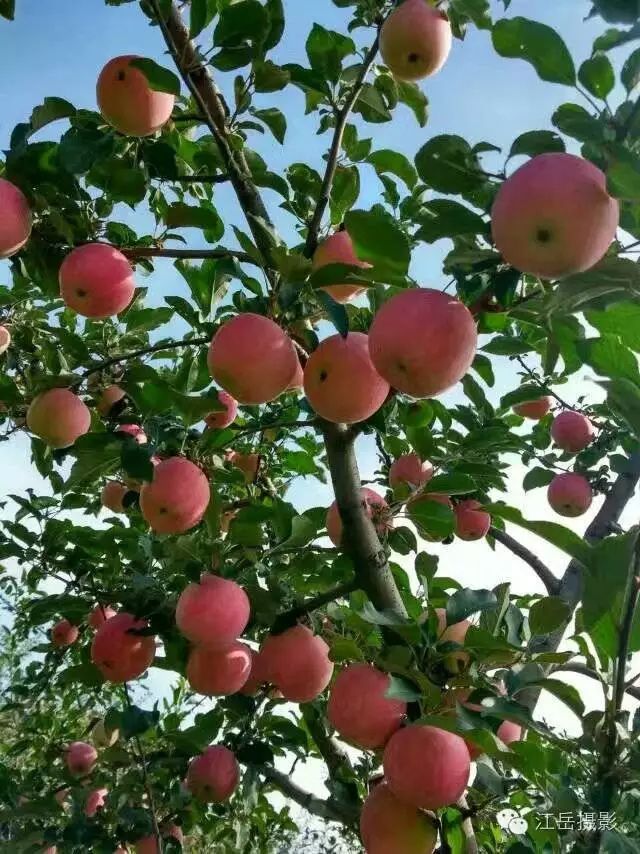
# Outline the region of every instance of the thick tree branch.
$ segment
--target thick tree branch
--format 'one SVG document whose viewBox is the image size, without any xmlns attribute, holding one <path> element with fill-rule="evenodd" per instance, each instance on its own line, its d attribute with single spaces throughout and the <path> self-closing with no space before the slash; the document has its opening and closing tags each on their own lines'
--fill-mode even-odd
<svg viewBox="0 0 640 854">
<path fill-rule="evenodd" d="M 361 481 L 356 459 L 353 437 L 344 425 L 329 424 L 325 422 L 322 427 L 327 453 L 328 465 L 343 526 L 343 550 L 352 560 L 359 585 L 366 592 L 377 609 L 390 611 L 401 617 L 406 617 L 407 612 L 391 572 L 384 549 L 381 544 L 373 524 L 365 512 L 361 497 Z"/>
<path fill-rule="evenodd" d="M 184 175 L 169 179 L 162 179 L 179 183 L 208 183 L 215 184 L 229 182 L 229 176 L 225 173 L 221 173 L 219 174 L 204 174 Z"/>
<path fill-rule="evenodd" d="M 538 576 L 546 588 L 550 595 L 554 595 L 558 592 L 560 583 L 547 566 L 528 549 L 505 531 L 492 527 L 490 531 L 490 535 L 531 567 Z"/>
<path fill-rule="evenodd" d="M 319 712 L 311 705 L 303 704 L 300 708 L 305 723 L 318 750 L 326 764 L 331 778 L 344 776 L 344 772 L 351 772 L 351 763 L 348 755 L 336 739 L 332 738 L 328 733 Z"/>
<path fill-rule="evenodd" d="M 265 261 L 265 265 L 276 271 L 277 267 L 272 257 L 273 242 L 268 230 L 272 224 L 263 201 L 252 178 L 248 163 L 242 150 L 236 150 L 231 144 L 227 113 L 223 98 L 216 86 L 207 66 L 203 64 L 185 26 L 179 10 L 175 4 L 171 2 L 167 18 L 162 13 L 159 0 L 149 0 L 166 42 L 167 46 L 182 77 L 217 144 L 226 171 L 237 195 L 239 203 L 245 215 L 256 245 Z"/>
<path fill-rule="evenodd" d="M 465 838 L 465 850 L 466 854 L 478 854 L 479 849 L 475 834 L 471 817 L 465 814 L 461 826 L 462 832 Z M 468 802 L 464 796 L 459 799 L 457 804 L 464 813 L 470 812 Z"/>
<path fill-rule="evenodd" d="M 120 362 L 151 354 L 157 352 L 192 346 L 199 346 L 210 343 L 210 336 L 203 336 L 194 338 L 186 338 L 179 341 L 161 342 L 138 350 L 116 355 L 100 362 L 95 363 L 84 371 L 83 373 L 74 384 L 78 384 L 94 373 L 105 369 Z"/>
<path fill-rule="evenodd" d="M 345 129 L 351 112 L 362 90 L 365 81 L 377 54 L 379 47 L 379 35 L 365 56 L 358 75 L 343 105 L 337 114 L 335 128 L 319 198 L 309 225 L 304 254 L 309 258 L 313 255 L 318 243 L 318 235 L 324 213 L 329 202 L 332 187 L 336 172 Z"/>
<path fill-rule="evenodd" d="M 232 258 L 243 263 L 259 266 L 258 262 L 247 253 L 241 251 L 225 249 L 181 249 L 150 247 L 119 247 L 120 251 L 128 258 L 134 261 L 138 259 L 163 257 L 176 259 L 191 260 L 219 259 Z"/>
<path fill-rule="evenodd" d="M 301 806 L 310 813 L 326 820 L 335 821 L 343 824 L 352 827 L 357 819 L 357 813 L 346 809 L 343 804 L 339 804 L 331 799 L 325 800 L 318 798 L 300 787 L 287 775 L 270 766 L 265 765 L 258 768 L 259 772 L 276 788 Z"/>
</svg>

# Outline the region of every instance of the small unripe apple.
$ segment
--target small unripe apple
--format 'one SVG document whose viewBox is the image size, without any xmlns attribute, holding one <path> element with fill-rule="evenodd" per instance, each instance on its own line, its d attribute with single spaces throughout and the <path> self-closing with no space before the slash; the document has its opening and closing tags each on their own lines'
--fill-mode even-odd
<svg viewBox="0 0 640 854">
<path fill-rule="evenodd" d="M 548 488 L 547 496 L 550 506 L 560 515 L 567 517 L 577 517 L 583 515 L 590 507 L 593 497 L 593 492 L 589 481 L 582 475 L 569 472 L 564 472 L 555 476 Z"/>
</svg>

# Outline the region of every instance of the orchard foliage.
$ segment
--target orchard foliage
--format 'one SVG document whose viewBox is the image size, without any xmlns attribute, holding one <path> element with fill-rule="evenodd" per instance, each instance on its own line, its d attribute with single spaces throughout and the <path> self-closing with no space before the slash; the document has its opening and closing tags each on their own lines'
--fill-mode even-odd
<svg viewBox="0 0 640 854">
<path fill-rule="evenodd" d="M 387 818 L 402 852 L 586 852 L 640 851 L 638 718 L 622 711 L 630 654 L 640 649 L 638 526 L 624 532 L 617 522 L 640 477 L 640 267 L 636 261 L 640 237 L 640 13 L 635 0 L 594 0 L 590 15 L 604 22 L 590 56 L 572 57 L 559 33 L 511 8 L 510 0 L 404 0 L 332 0 L 345 14 L 342 33 L 313 22 L 316 3 L 288 4 L 308 25 L 305 63 L 280 63 L 279 46 L 288 26 L 282 0 L 140 0 L 140 13 L 156 31 L 162 61 L 117 57 L 100 75 L 97 104 L 72 104 L 58 93 L 30 109 L 5 142 L 0 169 L 0 256 L 8 257 L 0 287 L 2 440 L 27 432 L 33 465 L 51 489 L 8 495 L 0 537 L 0 588 L 7 621 L 0 662 L 0 845 L 11 852 L 221 851 L 307 850 L 312 828 L 299 839 L 291 811 L 266 794 L 277 791 L 332 826 L 323 844 L 356 850 L 360 812 L 367 851 L 390 854 Z M 502 152 L 492 141 L 429 133 L 427 88 L 418 78 L 447 62 L 465 62 L 465 34 L 477 27 L 499 56 L 529 63 L 540 79 L 571 93 L 543 128 L 531 128 Z M 548 595 L 513 596 L 507 581 L 492 590 L 460 587 L 445 543 L 486 537 L 492 548 L 508 548 L 539 574 Z M 327 158 L 276 169 L 262 153 L 286 145 L 299 117 L 279 109 L 286 91 L 298 110 L 315 119 Z M 549 517 L 538 521 L 505 500 L 514 460 L 525 464 L 524 490 L 549 488 Z M 554 695 L 582 720 L 579 739 L 555 731 L 534 713 L 540 691 Z M 308 795 L 282 770 L 313 756 L 326 762 L 327 800 Z M 336 502 L 299 512 L 288 491 L 302 477 L 333 484 Z M 519 527 L 553 544 L 571 562 L 561 580 L 517 540 Z M 423 282 L 411 263 L 416 251 L 442 240 L 448 245 L 440 282 Z M 616 829 L 539 827 L 538 814 L 610 814 Z M 561 674 L 575 668 L 602 683 L 603 709 L 585 715 L 583 699 Z M 413 159 L 375 143 L 379 124 L 401 120 L 416 145 Z M 156 296 L 167 257 L 185 281 L 181 294 Z M 585 513 L 593 498 L 600 509 L 583 540 L 559 518 Z M 361 489 L 354 449 L 378 454 L 374 482 Z M 230 184 L 239 204 L 237 218 L 222 218 L 217 206 L 219 184 Z M 586 373 L 601 387 L 594 399 L 572 397 L 570 380 Z M 162 702 L 144 689 L 150 663 L 172 687 Z M 526 819 L 517 837 L 497 821 L 505 807 Z M 496 374 L 507 363 L 520 384 L 496 391 Z M 535 227 L 535 247 L 521 251 L 523 221 Z M 0 0 L 0 16 L 19 16 L 20 1 Z M 423 28 L 392 24 L 416 9 Z M 377 200 L 370 208 L 360 196 L 375 181 Z M 561 194 L 551 206 L 537 198 L 544 188 Z M 559 264 L 538 266 L 544 252 L 557 252 Z M 438 396 L 458 382 L 454 404 Z M 434 53 L 419 53 L 435 31 Z M 470 755 L 478 762 L 468 788 Z M 361 748 L 346 752 L 338 736 Z"/>
</svg>

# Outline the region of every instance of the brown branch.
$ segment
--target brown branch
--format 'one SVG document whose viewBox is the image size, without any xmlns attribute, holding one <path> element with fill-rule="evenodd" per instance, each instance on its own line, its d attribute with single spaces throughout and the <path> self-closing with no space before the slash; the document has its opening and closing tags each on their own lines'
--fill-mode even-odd
<svg viewBox="0 0 640 854">
<path fill-rule="evenodd" d="M 461 824 L 462 832 L 465 838 L 465 850 L 466 854 L 478 854 L 479 849 L 474 830 L 472 820 L 469 814 L 469 806 L 465 796 L 458 799 L 457 806 L 462 810 L 464 817 Z"/>
<path fill-rule="evenodd" d="M 304 790 L 287 775 L 270 766 L 263 765 L 258 767 L 258 771 L 275 787 L 310 813 L 326 820 L 338 822 L 350 827 L 354 825 L 357 820 L 357 813 L 348 809 L 345 805 L 331 799 L 323 800 Z"/>
<path fill-rule="evenodd" d="M 351 772 L 351 763 L 348 755 L 336 739 L 332 738 L 328 733 L 319 712 L 311 704 L 302 704 L 300 709 L 307 728 L 319 752 L 326 764 L 331 778 L 339 778 L 344 777 L 345 772 Z"/>
<path fill-rule="evenodd" d="M 272 632 L 277 633 L 281 632 L 292 626 L 302 617 L 328 604 L 345 597 L 359 588 L 359 584 L 357 580 L 353 579 L 305 601 L 289 610 L 278 615 L 272 627 Z"/>
<path fill-rule="evenodd" d="M 182 183 L 211 183 L 213 184 L 229 182 L 229 176 L 223 172 L 219 174 L 199 174 L 178 176 L 170 179 L 162 179 L 160 180 L 172 181 Z"/>
<path fill-rule="evenodd" d="M 162 342 L 134 351 L 114 356 L 100 362 L 95 363 L 84 371 L 82 375 L 72 384 L 77 385 L 92 374 L 105 369 L 114 364 L 124 361 L 128 361 L 134 358 L 162 351 L 192 346 L 199 346 L 210 343 L 210 336 L 204 336 L 195 338 L 185 338 L 180 341 Z"/>
<path fill-rule="evenodd" d="M 189 260 L 199 260 L 233 258 L 240 262 L 260 266 L 258 262 L 247 253 L 238 250 L 220 249 L 180 249 L 152 247 L 117 247 L 125 256 L 131 260 L 160 257 Z"/>
<path fill-rule="evenodd" d="M 550 595 L 555 595 L 559 590 L 560 583 L 548 567 L 527 548 L 505 531 L 492 527 L 490 530 L 490 535 L 531 567 L 541 580 Z"/>
<path fill-rule="evenodd" d="M 202 62 L 176 5 L 171 2 L 166 19 L 162 13 L 159 0 L 149 0 L 168 48 L 182 77 L 217 144 L 223 164 L 236 193 L 240 205 L 245 215 L 254 240 L 267 266 L 276 271 L 277 266 L 272 257 L 273 242 L 267 231 L 272 224 L 263 201 L 252 178 L 248 163 L 242 150 L 235 150 L 231 143 L 224 101 L 216 86 L 208 67 Z"/>
<path fill-rule="evenodd" d="M 337 114 L 335 127 L 319 198 L 309 225 L 304 254 L 309 258 L 313 255 L 318 243 L 318 234 L 325 211 L 330 199 L 331 191 L 337 168 L 338 160 L 345 130 L 349 116 L 361 92 L 367 76 L 376 57 L 379 47 L 379 34 L 375 40 L 364 59 L 357 77 L 344 104 Z"/>
</svg>

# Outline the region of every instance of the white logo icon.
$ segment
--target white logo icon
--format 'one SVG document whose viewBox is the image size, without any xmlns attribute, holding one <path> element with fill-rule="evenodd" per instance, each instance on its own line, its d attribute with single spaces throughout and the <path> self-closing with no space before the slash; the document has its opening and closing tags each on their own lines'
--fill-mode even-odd
<svg viewBox="0 0 640 854">
<path fill-rule="evenodd" d="M 509 832 L 515 835 L 521 835 L 526 833 L 528 826 L 526 819 L 519 814 L 516 810 L 508 808 L 497 813 L 497 821 L 500 827 Z"/>
</svg>

